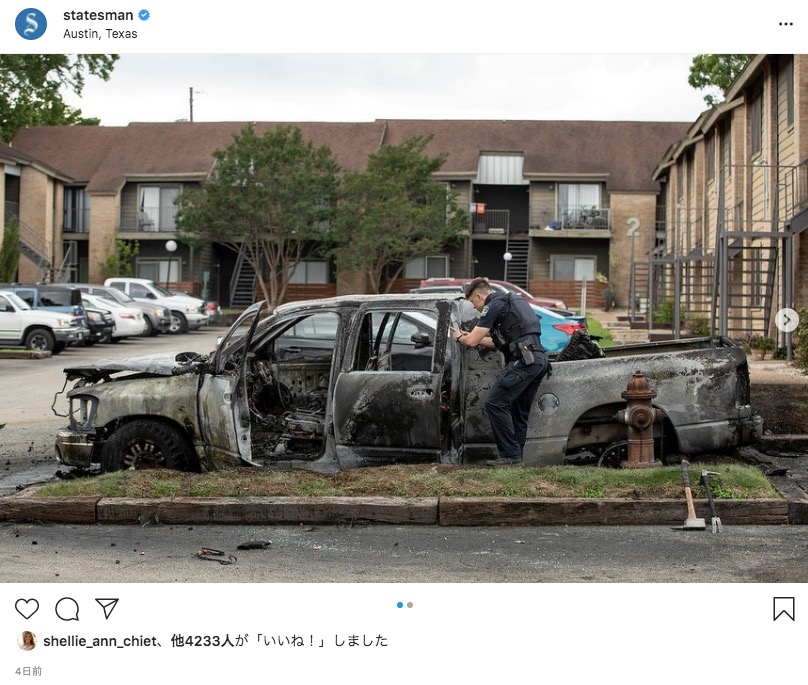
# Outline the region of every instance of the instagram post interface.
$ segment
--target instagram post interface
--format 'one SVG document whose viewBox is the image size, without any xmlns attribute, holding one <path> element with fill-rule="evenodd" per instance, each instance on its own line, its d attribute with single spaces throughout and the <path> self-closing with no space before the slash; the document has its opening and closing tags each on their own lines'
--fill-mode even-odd
<svg viewBox="0 0 808 685">
<path fill-rule="evenodd" d="M 808 571 L 808 242 L 808 57 L 801 45 L 804 9 L 793 3 L 748 12 L 686 3 L 653 19 L 636 3 L 560 7 L 415 5 L 375 7 L 356 2 L 277 6 L 68 5 L 50 0 L 0 11 L 0 422 L 0 682 L 65 683 L 234 677 L 471 682 L 530 677 L 578 684 L 619 672 L 624 682 L 793 678 Z"/>
</svg>

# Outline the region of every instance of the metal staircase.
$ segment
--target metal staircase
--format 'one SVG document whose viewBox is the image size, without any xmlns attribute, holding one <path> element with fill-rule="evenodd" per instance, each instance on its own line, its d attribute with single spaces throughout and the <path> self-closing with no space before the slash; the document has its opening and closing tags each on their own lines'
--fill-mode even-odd
<svg viewBox="0 0 808 685">
<path fill-rule="evenodd" d="M 523 288 L 528 289 L 529 256 L 530 248 L 530 239 L 517 239 L 509 238 L 507 244 L 507 251 L 512 255 L 512 259 L 506 263 L 505 270 L 505 280 Z"/>
<path fill-rule="evenodd" d="M 35 280 L 38 282 L 47 282 L 52 274 L 52 263 L 47 256 L 47 245 L 45 240 L 40 236 L 28 225 L 17 217 L 14 217 L 18 223 L 19 227 L 19 247 L 21 255 L 25 257 L 35 265 L 37 270 L 37 274 Z"/>
<path fill-rule="evenodd" d="M 232 308 L 245 308 L 251 305 L 255 301 L 256 275 L 255 271 L 253 267 L 246 258 L 247 243 L 243 243 L 238 255 L 231 279 L 230 286 L 230 302 L 229 306 Z"/>
</svg>

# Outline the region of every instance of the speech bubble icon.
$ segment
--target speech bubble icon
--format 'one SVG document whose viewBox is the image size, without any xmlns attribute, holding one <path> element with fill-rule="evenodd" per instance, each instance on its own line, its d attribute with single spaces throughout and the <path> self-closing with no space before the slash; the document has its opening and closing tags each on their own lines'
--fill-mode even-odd
<svg viewBox="0 0 808 685">
<path fill-rule="evenodd" d="M 61 620 L 66 621 L 78 620 L 79 607 L 77 602 L 72 598 L 66 597 L 61 599 L 56 603 L 55 610 L 56 614 Z"/>
<path fill-rule="evenodd" d="M 16 611 L 27 620 L 37 612 L 39 608 L 38 600 L 31 598 L 26 600 L 21 598 L 16 601 L 15 606 Z"/>
</svg>

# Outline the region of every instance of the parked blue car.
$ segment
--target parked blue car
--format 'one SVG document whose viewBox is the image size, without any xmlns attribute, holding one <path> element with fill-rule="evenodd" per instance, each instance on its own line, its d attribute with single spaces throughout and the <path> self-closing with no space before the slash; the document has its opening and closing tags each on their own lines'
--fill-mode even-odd
<svg viewBox="0 0 808 685">
<path fill-rule="evenodd" d="M 569 316 L 571 317 L 562 316 L 548 309 L 535 305 L 529 304 L 540 319 L 541 325 L 541 341 L 542 345 L 548 353 L 557 353 L 563 349 L 574 331 L 579 330 L 586 330 L 585 317 Z M 409 291 L 413 293 L 435 293 L 439 292 L 456 293 L 462 296 L 464 292 L 463 286 L 448 286 L 431 286 L 424 288 L 416 288 Z"/>
<path fill-rule="evenodd" d="M 567 317 L 561 316 L 549 310 L 535 305 L 530 305 L 540 319 L 541 325 L 541 341 L 542 345 L 548 353 L 560 352 L 568 342 L 573 332 L 577 330 L 586 330 L 585 326 L 581 324 L 579 317 Z"/>
</svg>

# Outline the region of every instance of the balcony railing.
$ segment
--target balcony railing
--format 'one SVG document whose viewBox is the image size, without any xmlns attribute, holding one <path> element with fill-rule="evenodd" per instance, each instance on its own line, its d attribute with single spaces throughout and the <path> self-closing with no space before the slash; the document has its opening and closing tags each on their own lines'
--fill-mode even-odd
<svg viewBox="0 0 808 685">
<path fill-rule="evenodd" d="M 547 206 L 540 206 L 534 213 L 535 221 L 531 224 L 532 229 L 565 230 L 609 230 L 611 225 L 609 208 L 588 205 L 580 206 L 570 205 L 558 208 Z"/>
<path fill-rule="evenodd" d="M 144 232 L 176 232 L 176 221 L 177 207 L 140 207 L 138 208 L 121 208 L 120 231 Z"/>
<path fill-rule="evenodd" d="M 509 210 L 487 210 L 482 213 L 471 213 L 471 225 L 473 233 L 482 233 L 508 235 L 509 231 Z"/>
</svg>

